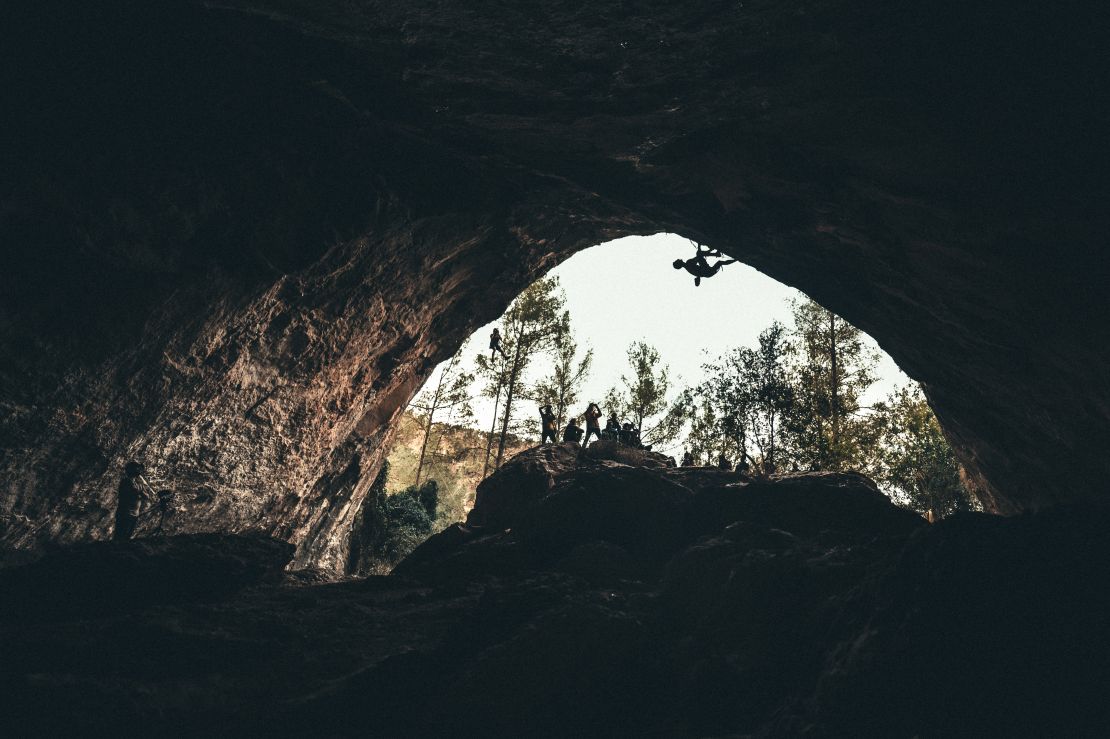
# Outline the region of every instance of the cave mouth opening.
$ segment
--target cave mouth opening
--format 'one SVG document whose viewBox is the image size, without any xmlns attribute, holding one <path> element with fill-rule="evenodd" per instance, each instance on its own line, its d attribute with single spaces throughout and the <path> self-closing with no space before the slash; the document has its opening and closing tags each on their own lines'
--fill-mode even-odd
<svg viewBox="0 0 1110 739">
<path fill-rule="evenodd" d="M 389 488 L 427 498 L 429 480 L 435 483 L 439 509 L 433 530 L 464 519 L 473 507 L 477 485 L 516 454 L 540 443 L 539 406 L 551 404 L 558 439 L 571 416 L 580 421 L 591 402 L 600 405 L 602 425 L 611 411 L 642 430 L 645 444 L 680 463 L 688 451 L 698 465 L 717 465 L 722 457 L 753 472 L 858 471 L 873 477 L 892 500 L 934 519 L 975 505 L 950 449 L 942 448 L 947 486 L 963 491 L 961 500 L 913 489 L 913 480 L 934 477 L 922 445 L 948 446 L 916 383 L 870 337 L 804 294 L 737 260 L 695 286 L 691 275 L 670 265 L 693 255 L 695 243 L 673 233 L 623 237 L 576 253 L 523 290 L 501 317 L 476 329 L 450 358 L 437 366 L 398 420 L 388 460 Z M 739 430 L 734 423 L 743 413 L 724 421 L 730 400 L 781 392 L 791 395 L 776 406 L 751 409 Z M 516 354 L 519 336 L 553 318 L 556 336 Z M 533 317 L 532 329 L 524 327 L 519 309 L 529 295 L 537 305 L 546 300 L 550 317 Z M 916 424 L 928 438 L 899 438 L 894 426 Z M 643 391 L 655 392 L 646 414 L 638 415 L 633 396 Z M 755 387 L 753 373 L 778 371 L 777 384 Z M 496 327 L 509 354 L 502 358 L 490 345 Z M 836 358 L 819 346 L 828 339 Z M 635 364 L 647 362 L 646 372 L 637 373 Z"/>
</svg>

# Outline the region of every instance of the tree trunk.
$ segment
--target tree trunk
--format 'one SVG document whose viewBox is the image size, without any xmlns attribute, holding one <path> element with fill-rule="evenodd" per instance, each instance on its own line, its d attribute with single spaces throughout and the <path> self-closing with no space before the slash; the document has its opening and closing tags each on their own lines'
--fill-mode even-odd
<svg viewBox="0 0 1110 739">
<path fill-rule="evenodd" d="M 768 462 L 774 467 L 775 465 L 775 418 L 773 413 L 769 415 L 769 435 Z"/>
<path fill-rule="evenodd" d="M 418 487 L 420 482 L 420 478 L 425 458 L 426 449 L 432 426 L 432 416 L 430 412 L 425 426 L 423 439 L 414 481 L 414 486 Z"/>
<path fill-rule="evenodd" d="M 495 432 L 497 419 L 497 412 L 499 404 L 501 391 L 503 382 L 502 383 L 503 374 L 499 376 L 493 418 L 487 440 L 487 445 L 482 475 L 482 479 L 485 479 L 488 473 L 493 437 Z"/>
<path fill-rule="evenodd" d="M 839 390 L 838 363 L 836 335 L 836 315 L 829 311 L 830 331 L 830 361 L 831 365 L 830 394 L 832 422 L 832 442 L 834 450 L 839 448 L 840 434 Z"/>
<path fill-rule="evenodd" d="M 512 405 L 517 377 L 519 373 L 519 364 L 523 341 L 523 336 L 517 343 L 512 368 L 509 377 L 509 384 L 506 396 L 506 402 L 495 465 L 495 469 L 499 469 L 502 463 Z"/>
<path fill-rule="evenodd" d="M 441 395 L 446 370 L 441 372 L 432 401 L 429 407 L 426 425 L 424 431 L 424 435 L 414 481 L 414 486 L 418 487 L 424 461 L 428 441 L 432 427 L 434 414 L 438 407 Z"/>
</svg>

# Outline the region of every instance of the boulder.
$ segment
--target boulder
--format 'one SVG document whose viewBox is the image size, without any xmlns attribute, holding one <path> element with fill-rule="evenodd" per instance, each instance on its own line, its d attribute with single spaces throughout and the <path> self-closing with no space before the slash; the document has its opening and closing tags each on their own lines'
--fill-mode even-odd
<svg viewBox="0 0 1110 739">
<path fill-rule="evenodd" d="M 714 534 L 735 521 L 741 520 L 777 528 L 802 536 L 816 537 L 823 532 L 832 532 L 840 541 L 846 536 L 865 539 L 880 536 L 905 537 L 926 523 L 919 515 L 892 503 L 869 478 L 857 473 L 816 472 L 785 474 L 756 479 L 749 483 L 736 483 L 702 489 L 695 495 L 690 518 L 691 531 L 695 534 Z"/>
<path fill-rule="evenodd" d="M 912 536 L 897 562 L 878 583 L 870 614 L 831 651 L 816 692 L 819 724 L 832 736 L 846 732 L 879 736 L 1102 736 L 1110 722 L 1110 706 L 1105 699 L 1110 680 L 1110 510 L 1100 506 L 1072 506 L 1009 518 L 963 513 L 921 529 Z"/>
<path fill-rule="evenodd" d="M 293 545 L 266 537 L 213 534 L 198 534 L 159 538 L 95 542 L 56 549 L 31 564 L 0 570 L 0 618 L 41 619 L 82 618 L 122 612 L 157 604 L 215 600 L 257 583 L 281 581 L 284 568 L 293 558 Z"/>
<path fill-rule="evenodd" d="M 656 469 L 675 468 L 676 464 L 673 458 L 650 450 L 633 447 L 613 440 L 603 439 L 595 441 L 582 451 L 586 458 L 599 461 L 606 460 L 632 466 Z"/>
<path fill-rule="evenodd" d="M 693 496 L 689 490 L 664 478 L 654 470 L 604 462 L 595 467 L 584 468 L 563 481 L 547 496 L 524 515 L 514 530 L 514 534 L 533 553 L 538 562 L 551 562 L 586 542 L 603 541 L 622 547 L 641 562 L 660 565 L 684 545 L 686 513 Z"/>
<path fill-rule="evenodd" d="M 492 475 L 480 483 L 476 492 L 475 505 L 467 519 L 467 526 L 480 526 L 488 529 L 505 528 L 512 526 L 520 513 L 548 494 L 558 480 L 579 467 L 580 445 L 572 443 L 536 446 L 514 456 Z"/>
</svg>

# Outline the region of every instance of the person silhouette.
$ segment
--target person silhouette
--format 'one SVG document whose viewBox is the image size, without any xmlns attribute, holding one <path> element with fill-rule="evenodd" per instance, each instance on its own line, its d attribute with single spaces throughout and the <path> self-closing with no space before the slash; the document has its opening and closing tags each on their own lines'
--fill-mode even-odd
<svg viewBox="0 0 1110 739">
<path fill-rule="evenodd" d="M 583 445 L 588 444 L 592 435 L 596 435 L 596 439 L 602 439 L 600 421 L 602 414 L 596 403 L 590 402 L 584 415 L 586 422 L 586 430 Z"/>
<path fill-rule="evenodd" d="M 582 440 L 583 430 L 578 424 L 577 418 L 572 417 L 569 420 L 567 425 L 564 430 L 563 437 L 563 443 L 578 443 Z"/>
<path fill-rule="evenodd" d="M 618 440 L 621 428 L 621 424 L 615 412 L 611 412 L 607 420 L 607 423 L 603 432 L 603 437 L 614 441 Z"/>
<path fill-rule="evenodd" d="M 504 360 L 508 358 L 502 347 L 502 338 L 498 328 L 495 326 L 490 336 L 491 359 L 493 359 L 495 353 L 500 353 Z"/>
<path fill-rule="evenodd" d="M 137 524 L 143 500 L 156 501 L 156 496 L 143 476 L 144 470 L 143 465 L 133 459 L 124 466 L 124 473 L 119 483 L 115 516 L 115 525 L 112 536 L 114 541 L 125 541 L 132 537 Z"/>
<path fill-rule="evenodd" d="M 716 275 L 723 266 L 736 262 L 736 259 L 720 259 L 713 265 L 709 264 L 706 257 L 720 258 L 724 255 L 720 251 L 711 249 L 701 244 L 697 244 L 697 254 L 692 258 L 687 260 L 677 259 L 673 262 L 674 269 L 684 269 L 695 277 L 695 286 L 700 286 L 702 277 L 708 278 Z"/>
<path fill-rule="evenodd" d="M 552 443 L 557 443 L 557 420 L 549 403 L 540 408 L 541 424 L 541 445 L 545 443 L 549 438 Z"/>
</svg>

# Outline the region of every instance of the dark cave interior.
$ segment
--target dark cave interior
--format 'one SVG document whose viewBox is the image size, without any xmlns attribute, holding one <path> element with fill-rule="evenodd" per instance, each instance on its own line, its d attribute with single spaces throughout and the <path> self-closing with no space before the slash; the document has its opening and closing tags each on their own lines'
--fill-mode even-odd
<svg viewBox="0 0 1110 739">
<path fill-rule="evenodd" d="M 398 710 L 425 706 L 401 689 L 449 695 L 448 708 L 487 701 L 450 735 L 544 733 L 907 735 L 1083 733 L 1104 718 L 1096 692 L 1107 686 L 1105 505 L 1110 441 L 1110 262 L 1106 261 L 1109 69 L 1103 51 L 1108 9 L 1099 4 L 906 3 L 657 1 L 445 4 L 287 0 L 72 3 L 10 2 L 0 12 L 4 134 L 0 139 L 0 542 L 7 551 L 49 551 L 39 563 L 3 571 L 28 608 L 4 607 L 4 642 L 23 647 L 3 672 L 4 688 L 28 710 L 66 701 L 58 724 L 98 717 L 195 716 L 182 732 L 203 731 L 235 712 L 212 691 L 226 676 L 251 732 L 264 724 L 266 701 L 281 700 L 285 730 L 321 722 L 343 735 L 380 716 L 383 734 L 419 733 Z M 855 512 L 875 525 L 866 538 L 847 523 L 828 536 L 788 517 L 756 520 L 714 497 L 756 482 L 672 480 L 649 466 L 614 471 L 600 461 L 532 460 L 530 469 L 566 495 L 539 497 L 530 529 L 472 540 L 457 531 L 409 564 L 411 574 L 356 583 L 273 585 L 283 567 L 332 575 L 346 556 L 348 531 L 388 446 L 391 424 L 434 367 L 532 281 L 577 251 L 619 236 L 665 231 L 699 239 L 809 294 L 874 337 L 924 390 L 990 513 L 924 529 L 888 527 L 879 508 Z M 120 464 L 136 454 L 179 486 L 182 540 L 105 546 Z M 105 583 L 113 572 L 190 572 L 204 588 L 235 597 L 191 606 L 196 589 L 155 588 L 117 612 L 51 606 L 51 587 L 67 588 L 67 546 Z M 714 527 L 668 532 L 615 499 L 609 513 L 632 516 L 618 534 L 567 519 L 594 476 L 617 475 L 657 516 L 696 517 L 677 485 L 715 511 Z M 588 630 L 612 658 L 593 684 L 612 700 L 592 699 L 569 725 L 550 724 L 587 659 L 560 661 L 574 629 Z M 299 640 L 311 626 L 326 633 L 281 669 L 252 657 L 252 649 Z M 362 607 L 375 626 L 358 660 L 337 659 Z M 541 701 L 543 681 L 514 679 L 527 661 L 551 666 L 553 694 Z M 681 564 L 702 555 L 734 576 L 685 577 Z M 781 480 L 779 488 L 855 490 L 865 482 Z M 300 683 L 289 676 L 306 653 L 336 658 Z M 793 577 L 815 584 L 796 599 L 769 584 Z M 207 642 L 223 618 L 238 622 L 237 641 Z M 700 622 L 685 621 L 673 597 L 695 603 Z M 778 617 L 792 608 L 814 609 L 805 625 Z M 814 636 L 795 652 L 781 628 Z M 1007 639 L 1040 661 L 1018 666 Z M 742 623 L 765 641 L 724 637 Z M 868 716 L 869 690 L 890 707 Z M 643 645 L 675 642 L 657 661 Z M 660 698 L 670 674 L 685 693 Z M 72 646 L 98 641 L 116 657 Z M 821 557 L 845 566 L 813 574 Z M 638 537 L 665 537 L 641 552 Z M 516 680 L 503 702 L 487 698 Z"/>
</svg>

